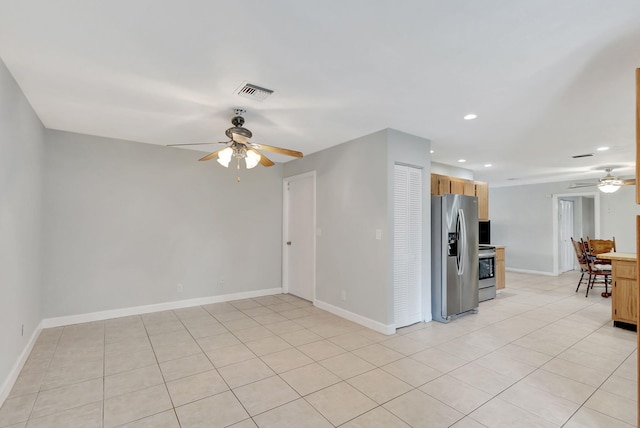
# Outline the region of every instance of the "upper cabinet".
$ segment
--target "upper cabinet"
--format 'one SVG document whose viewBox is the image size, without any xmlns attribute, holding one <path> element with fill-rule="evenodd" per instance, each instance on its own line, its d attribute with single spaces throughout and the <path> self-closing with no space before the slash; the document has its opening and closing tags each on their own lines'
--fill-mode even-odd
<svg viewBox="0 0 640 428">
<path fill-rule="evenodd" d="M 441 195 L 451 193 L 451 181 L 450 177 L 436 174 L 432 174 L 432 184 L 431 191 L 432 195 Z M 435 179 L 435 186 L 434 183 L 434 177 Z"/>
<path fill-rule="evenodd" d="M 479 220 L 489 220 L 489 204 L 488 206 L 489 192 L 488 183 L 480 182 L 474 182 L 475 195 L 478 199 Z"/>
<path fill-rule="evenodd" d="M 461 194 L 478 197 L 478 214 L 479 220 L 489 220 L 488 209 L 488 185 L 487 183 L 446 176 L 438 174 L 431 174 L 431 195 L 457 194 Z"/>
<path fill-rule="evenodd" d="M 465 182 L 466 180 L 452 177 L 451 179 L 450 177 L 451 186 L 450 193 L 455 194 L 465 194 L 464 189 L 465 191 Z"/>
</svg>

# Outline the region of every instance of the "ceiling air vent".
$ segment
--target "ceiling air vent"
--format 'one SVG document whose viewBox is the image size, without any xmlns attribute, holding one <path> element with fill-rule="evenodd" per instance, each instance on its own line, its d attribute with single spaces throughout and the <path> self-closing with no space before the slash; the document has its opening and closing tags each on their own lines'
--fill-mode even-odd
<svg viewBox="0 0 640 428">
<path fill-rule="evenodd" d="M 246 82 L 244 82 L 238 89 L 236 92 L 240 96 L 254 100 L 261 101 L 265 100 L 269 96 L 275 91 L 268 89 Z"/>
<path fill-rule="evenodd" d="M 581 158 L 590 157 L 595 155 L 592 153 L 586 153 L 588 154 L 573 155 L 572 158 L 576 159 Z"/>
</svg>

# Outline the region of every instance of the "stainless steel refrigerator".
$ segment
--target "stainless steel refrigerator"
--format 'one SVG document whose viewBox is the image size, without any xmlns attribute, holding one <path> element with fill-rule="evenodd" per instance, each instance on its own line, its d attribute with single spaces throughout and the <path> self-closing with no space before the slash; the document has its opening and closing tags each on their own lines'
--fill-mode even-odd
<svg viewBox="0 0 640 428">
<path fill-rule="evenodd" d="M 477 312 L 479 303 L 478 270 L 479 266 L 478 253 L 478 203 L 476 197 L 456 194 L 447 194 L 440 196 L 433 196 L 431 200 L 432 231 L 432 316 L 434 320 L 446 323 L 458 315 L 468 312 Z"/>
</svg>

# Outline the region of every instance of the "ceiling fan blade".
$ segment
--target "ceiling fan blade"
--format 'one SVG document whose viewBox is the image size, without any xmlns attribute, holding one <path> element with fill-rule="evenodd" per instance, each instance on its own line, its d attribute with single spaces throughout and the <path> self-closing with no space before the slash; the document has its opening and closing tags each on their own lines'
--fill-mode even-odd
<svg viewBox="0 0 640 428">
<path fill-rule="evenodd" d="M 221 149 L 221 150 L 216 151 L 209 154 L 199 159 L 199 161 L 206 161 L 211 159 L 217 156 L 220 151 L 225 149 Z"/>
<path fill-rule="evenodd" d="M 567 188 L 572 189 L 587 187 L 590 187 L 597 186 L 600 184 L 598 183 L 576 183 L 572 184 Z"/>
<path fill-rule="evenodd" d="M 194 145 L 201 145 L 220 144 L 227 144 L 230 142 L 228 141 L 226 142 L 218 142 L 194 143 L 176 144 L 172 144 L 165 146 L 168 147 L 189 146 Z"/>
<path fill-rule="evenodd" d="M 272 146 L 255 143 L 250 143 L 251 147 L 272 152 L 286 155 L 299 158 L 303 158 L 303 154 L 301 152 Z"/>
<path fill-rule="evenodd" d="M 269 159 L 263 154 L 253 149 L 249 149 L 247 150 L 255 153 L 259 155 L 260 157 L 259 163 L 264 166 L 267 167 L 273 166 L 274 164 L 274 162 Z"/>
<path fill-rule="evenodd" d="M 623 185 L 635 185 L 636 183 L 636 179 L 627 179 L 625 180 L 621 180 L 623 181 Z"/>
</svg>

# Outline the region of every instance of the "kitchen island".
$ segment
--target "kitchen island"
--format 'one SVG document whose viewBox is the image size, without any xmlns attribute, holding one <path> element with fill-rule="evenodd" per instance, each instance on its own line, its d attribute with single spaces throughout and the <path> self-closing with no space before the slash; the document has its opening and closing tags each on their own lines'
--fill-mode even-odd
<svg viewBox="0 0 640 428">
<path fill-rule="evenodd" d="M 612 280 L 611 284 L 612 300 L 612 318 L 614 322 L 614 326 L 636 331 L 638 310 L 637 305 L 638 292 L 637 285 L 637 256 L 633 253 L 625 253 L 611 252 L 607 253 L 598 254 L 597 258 L 611 261 L 612 267 Z"/>
</svg>

